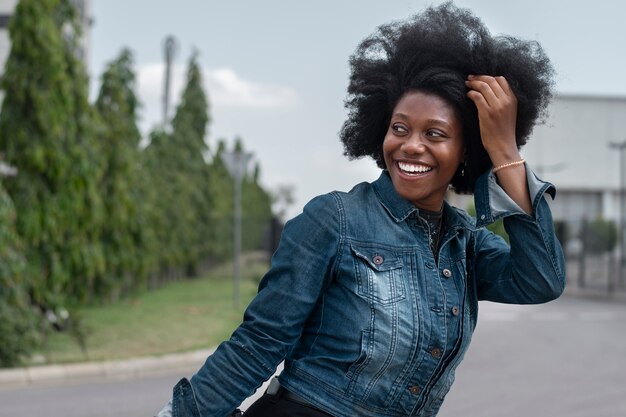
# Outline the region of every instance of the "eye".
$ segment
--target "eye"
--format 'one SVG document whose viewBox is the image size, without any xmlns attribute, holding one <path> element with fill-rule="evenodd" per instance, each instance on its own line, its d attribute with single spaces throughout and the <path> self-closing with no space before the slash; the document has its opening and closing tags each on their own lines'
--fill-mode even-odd
<svg viewBox="0 0 626 417">
<path fill-rule="evenodd" d="M 435 129 L 430 129 L 426 132 L 426 136 L 435 138 L 439 138 L 444 139 L 442 138 L 447 138 L 447 135 L 443 132 L 441 130 Z"/>
<path fill-rule="evenodd" d="M 399 135 L 404 135 L 408 133 L 408 130 L 406 126 L 400 123 L 395 123 L 391 125 L 391 130 L 395 133 Z"/>
</svg>

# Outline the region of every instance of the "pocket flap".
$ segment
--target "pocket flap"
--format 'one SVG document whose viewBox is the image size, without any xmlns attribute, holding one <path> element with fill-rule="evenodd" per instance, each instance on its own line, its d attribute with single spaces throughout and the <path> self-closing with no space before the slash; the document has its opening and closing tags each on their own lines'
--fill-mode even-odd
<svg viewBox="0 0 626 417">
<path fill-rule="evenodd" d="M 377 271 L 386 271 L 402 267 L 402 262 L 392 251 L 377 247 L 364 247 L 351 245 L 351 248 L 355 256 L 363 260 L 373 269 Z"/>
</svg>

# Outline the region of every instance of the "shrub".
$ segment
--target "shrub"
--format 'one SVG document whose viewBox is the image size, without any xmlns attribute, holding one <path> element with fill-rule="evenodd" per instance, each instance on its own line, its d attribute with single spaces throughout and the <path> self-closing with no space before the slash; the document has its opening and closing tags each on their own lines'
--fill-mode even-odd
<svg viewBox="0 0 626 417">
<path fill-rule="evenodd" d="M 608 252 L 614 249 L 617 243 L 618 237 L 618 230 L 614 222 L 599 217 L 588 223 L 583 223 L 582 236 L 584 243 L 585 251 L 592 254 L 600 254 Z"/>
</svg>

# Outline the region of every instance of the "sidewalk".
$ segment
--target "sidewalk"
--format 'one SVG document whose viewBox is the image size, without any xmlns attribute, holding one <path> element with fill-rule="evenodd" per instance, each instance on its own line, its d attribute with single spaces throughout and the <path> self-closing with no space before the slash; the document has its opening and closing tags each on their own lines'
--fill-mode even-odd
<svg viewBox="0 0 626 417">
<path fill-rule="evenodd" d="M 33 383 L 42 382 L 69 381 L 97 377 L 129 377 L 145 375 L 165 370 L 197 368 L 201 366 L 209 355 L 213 353 L 214 349 L 207 349 L 190 352 L 111 361 L 55 365 L 45 365 L 31 367 L 0 369 L 0 388 L 28 385 Z"/>
</svg>

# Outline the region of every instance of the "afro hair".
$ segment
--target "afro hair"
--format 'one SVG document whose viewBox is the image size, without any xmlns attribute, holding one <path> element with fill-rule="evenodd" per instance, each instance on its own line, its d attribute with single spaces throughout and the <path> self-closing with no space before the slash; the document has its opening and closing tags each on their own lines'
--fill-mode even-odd
<svg viewBox="0 0 626 417">
<path fill-rule="evenodd" d="M 477 178 L 491 167 L 491 161 L 481 142 L 476 106 L 467 96 L 466 78 L 470 73 L 505 77 L 517 98 L 516 140 L 518 148 L 525 144 L 535 124 L 545 120 L 552 93 L 554 71 L 548 58 L 537 42 L 520 40 L 509 36 L 492 36 L 482 22 L 467 9 L 457 8 L 451 1 L 436 7 L 430 7 L 408 20 L 380 26 L 375 33 L 363 40 L 350 59 L 350 79 L 345 106 L 349 113 L 340 133 L 345 155 L 352 159 L 371 156 L 381 168 L 385 168 L 382 147 L 393 109 L 405 92 L 418 90 L 439 96 L 452 105 L 461 119 L 466 150 L 465 175 L 455 174 L 451 182 L 452 188 L 459 193 L 472 193 Z"/>
</svg>

